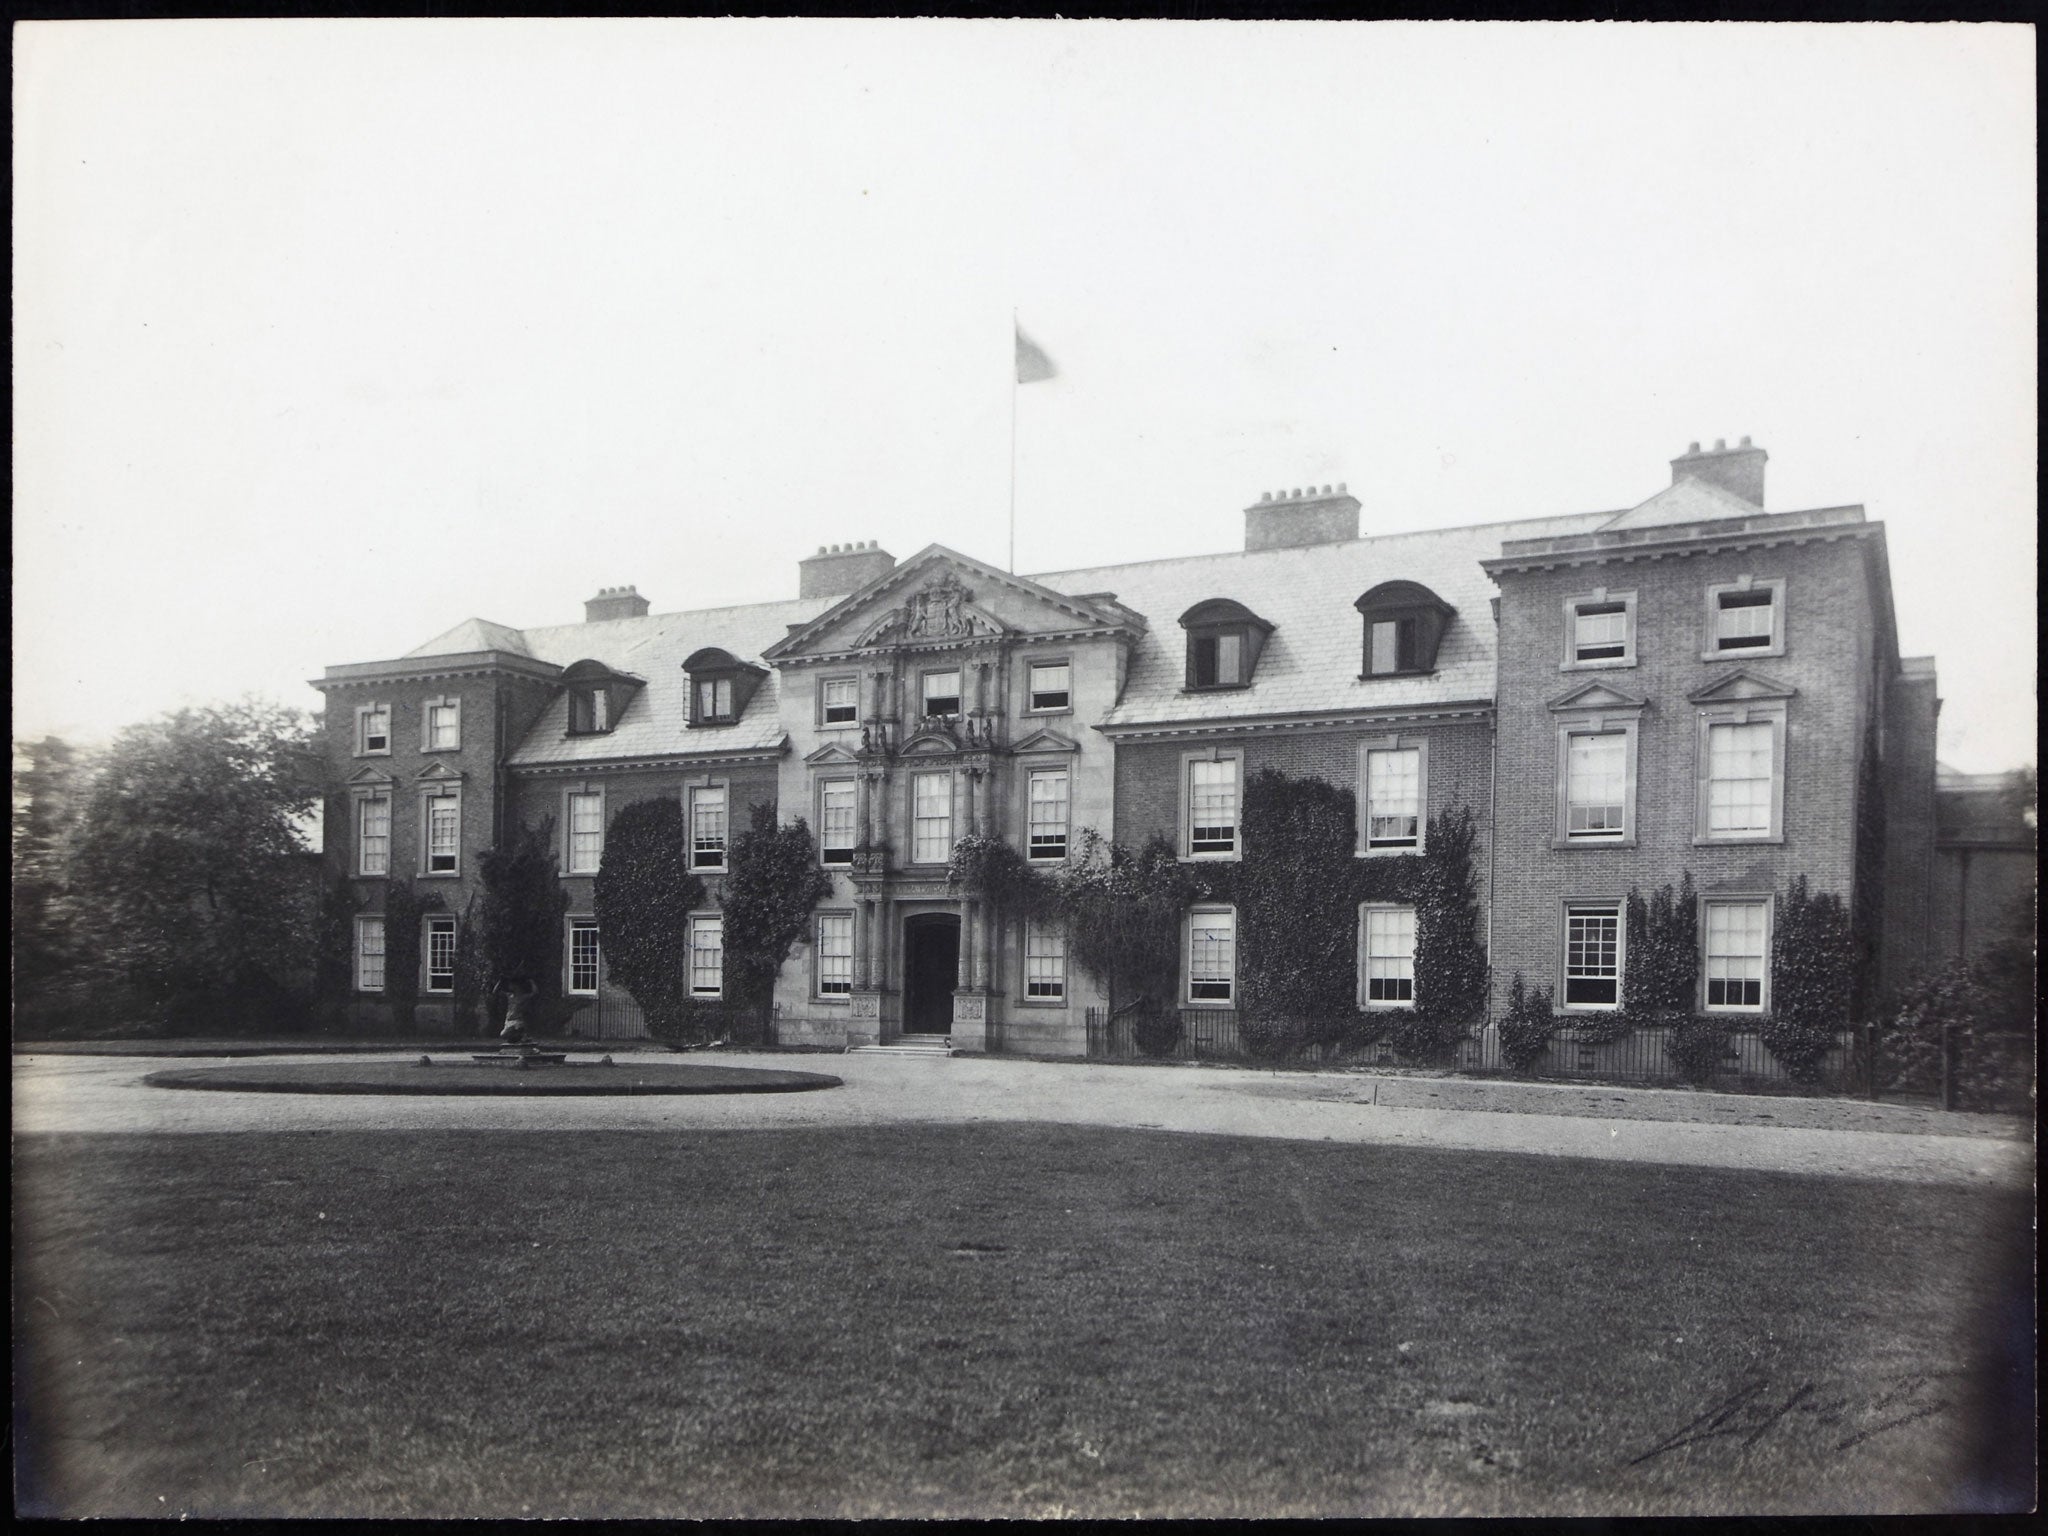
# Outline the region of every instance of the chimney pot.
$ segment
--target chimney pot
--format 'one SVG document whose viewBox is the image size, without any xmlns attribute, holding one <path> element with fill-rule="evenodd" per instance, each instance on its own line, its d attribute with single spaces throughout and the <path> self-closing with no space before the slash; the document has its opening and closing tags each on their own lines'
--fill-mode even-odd
<svg viewBox="0 0 2048 1536">
<path fill-rule="evenodd" d="M 1769 454 L 1745 436 L 1736 448 L 1730 449 L 1725 439 L 1716 439 L 1713 451 L 1702 453 L 1699 442 L 1690 443 L 1687 454 L 1672 461 L 1672 484 L 1684 479 L 1695 479 L 1715 486 L 1760 509 L 1764 504 L 1764 471 Z"/>
<path fill-rule="evenodd" d="M 629 585 L 602 587 L 594 598 L 586 600 L 586 624 L 624 618 L 636 618 L 646 616 L 649 606 L 648 601 L 638 594 L 635 587 Z"/>
<path fill-rule="evenodd" d="M 878 541 L 869 540 L 820 545 L 816 555 L 799 561 L 799 596 L 804 598 L 819 597 L 841 597 L 851 594 L 895 568 L 895 557 L 879 547 Z"/>
<path fill-rule="evenodd" d="M 1343 495 L 1348 494 L 1347 482 L 1339 481 L 1336 488 L 1339 495 Z"/>
<path fill-rule="evenodd" d="M 1283 488 L 1261 493 L 1257 502 L 1245 508 L 1245 547 L 1247 551 L 1310 546 L 1351 541 L 1359 538 L 1359 503 L 1341 483 L 1335 486 Z"/>
</svg>

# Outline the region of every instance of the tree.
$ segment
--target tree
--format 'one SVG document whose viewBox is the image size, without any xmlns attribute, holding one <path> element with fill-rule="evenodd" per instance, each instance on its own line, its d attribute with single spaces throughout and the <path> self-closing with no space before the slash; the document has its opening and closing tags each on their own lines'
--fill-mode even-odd
<svg viewBox="0 0 2048 1536">
<path fill-rule="evenodd" d="M 65 872 L 64 908 L 71 923 L 94 936 L 95 966 L 135 986 L 164 1022 L 182 1021 L 234 998 L 275 997 L 304 966 L 314 936 L 316 893 L 295 823 L 318 798 L 305 772 L 308 724 L 302 713 L 260 700 L 179 710 L 123 731 L 90 776 Z"/>
<path fill-rule="evenodd" d="M 478 859 L 480 891 L 475 904 L 475 983 L 487 993 L 506 980 L 523 977 L 535 985 L 535 1020 L 548 1020 L 559 997 L 560 949 L 568 899 L 560 884 L 554 850 L 554 819 L 548 816 L 535 826 L 513 825 L 502 845 L 484 852 Z M 489 1006 L 485 1008 L 484 1033 L 491 1033 L 500 1021 Z"/>
<path fill-rule="evenodd" d="M 69 925 L 59 919 L 64 876 L 63 865 L 66 842 L 77 822 L 80 758 L 71 746 L 57 737 L 46 737 L 42 741 L 14 743 L 13 866 L 12 915 L 14 978 L 17 996 L 31 993 L 69 970 L 79 957 L 76 942 Z"/>
<path fill-rule="evenodd" d="M 688 915 L 705 904 L 705 888 L 685 863 L 685 825 L 681 805 L 673 797 L 629 803 L 613 817 L 607 830 L 600 867 L 593 882 L 595 908 L 608 974 L 639 1003 L 651 1031 L 661 1037 L 677 1037 L 689 1031 Z"/>
<path fill-rule="evenodd" d="M 722 889 L 725 997 L 750 1009 L 766 1008 L 777 976 L 795 942 L 807 929 L 813 909 L 831 893 L 831 879 L 819 865 L 817 846 L 803 818 L 786 827 L 778 826 L 773 805 L 753 804 L 748 828 L 734 836 L 728 854 L 728 873 Z"/>
</svg>

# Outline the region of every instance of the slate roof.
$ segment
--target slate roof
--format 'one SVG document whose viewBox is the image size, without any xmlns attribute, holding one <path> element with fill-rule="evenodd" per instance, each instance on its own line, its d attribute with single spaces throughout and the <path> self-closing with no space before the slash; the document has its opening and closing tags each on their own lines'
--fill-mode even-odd
<svg viewBox="0 0 2048 1536">
<path fill-rule="evenodd" d="M 1490 604 L 1498 589 L 1477 562 L 1499 554 L 1502 539 L 1589 533 L 1615 517 L 1613 511 L 1377 536 L 1334 544 L 1169 559 L 1035 575 L 1031 580 L 1071 593 L 1114 591 L 1118 603 L 1148 615 L 1151 629 L 1137 642 L 1123 699 L 1099 722 L 1105 726 L 1181 723 L 1263 716 L 1426 706 L 1492 698 L 1495 685 L 1495 633 Z M 1425 584 L 1455 611 L 1440 644 L 1434 673 L 1361 681 L 1364 624 L 1353 603 L 1373 586 L 1394 578 Z M 1208 598 L 1232 598 L 1274 625 L 1248 689 L 1185 694 L 1185 634 L 1177 620 L 1191 606 Z"/>
<path fill-rule="evenodd" d="M 406 653 L 405 659 L 422 657 L 495 651 L 517 655 L 531 655 L 521 631 L 495 622 L 473 617 Z"/>
</svg>

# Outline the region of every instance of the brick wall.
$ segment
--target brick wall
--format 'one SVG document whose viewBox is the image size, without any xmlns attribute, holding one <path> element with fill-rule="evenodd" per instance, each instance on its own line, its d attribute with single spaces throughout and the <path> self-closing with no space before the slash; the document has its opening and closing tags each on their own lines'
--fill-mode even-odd
<svg viewBox="0 0 2048 1536">
<path fill-rule="evenodd" d="M 1498 702 L 1499 746 L 1493 961 L 1496 1009 L 1514 972 L 1555 988 L 1561 983 L 1562 905 L 1567 899 L 1608 900 L 1678 882 L 1687 869 L 1701 891 L 1781 892 L 1794 874 L 1806 874 L 1815 890 L 1853 898 L 1857 762 L 1865 722 L 1874 703 L 1869 682 L 1877 631 L 1862 543 L 1843 541 L 1501 575 Z M 1737 671 L 1749 671 L 1797 691 L 1786 707 L 1783 844 L 1694 846 L 1698 792 L 1698 712 L 1687 696 Z M 1548 702 L 1591 679 L 1646 699 L 1637 741 L 1636 847 L 1553 848 L 1558 802 L 1557 719 Z M 1707 587 L 1746 575 L 1785 579 L 1784 655 L 1703 661 Z M 1600 670 L 1564 669 L 1564 600 L 1600 588 L 1637 593 L 1635 666 Z"/>
</svg>

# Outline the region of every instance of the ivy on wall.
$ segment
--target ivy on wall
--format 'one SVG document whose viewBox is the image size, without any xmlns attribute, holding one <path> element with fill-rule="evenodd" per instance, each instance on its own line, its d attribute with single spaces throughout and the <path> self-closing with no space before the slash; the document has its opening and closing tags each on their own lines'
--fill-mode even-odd
<svg viewBox="0 0 2048 1536">
<path fill-rule="evenodd" d="M 1810 1082 L 1817 1076 L 1819 1061 L 1834 1044 L 1836 1033 L 1848 1024 L 1858 993 L 1858 945 L 1851 919 L 1839 894 L 1811 894 L 1806 876 L 1800 874 L 1778 900 L 1771 956 L 1772 1016 L 1762 1026 L 1763 1041 L 1797 1081 Z"/>
<path fill-rule="evenodd" d="M 422 917 L 426 912 L 441 910 L 442 903 L 437 895 L 421 895 L 407 879 L 394 879 L 388 883 L 384 900 L 385 954 L 385 996 L 397 1028 L 410 1032 L 415 1026 L 418 999 Z"/>
<path fill-rule="evenodd" d="M 1405 1055 L 1427 1062 L 1448 1059 L 1470 1026 L 1484 1017 L 1490 969 L 1480 940 L 1477 880 L 1472 861 L 1477 829 L 1469 807 L 1451 807 L 1430 820 L 1414 884 L 1417 930 L 1415 957 L 1416 999 L 1412 1015 L 1397 1018 L 1392 1030 L 1396 1047 Z"/>
<path fill-rule="evenodd" d="M 1698 907 L 1691 872 L 1683 870 L 1677 889 L 1667 883 L 1645 899 L 1637 888 L 1631 888 L 1626 899 L 1621 1009 L 1606 1017 L 1589 1015 L 1574 1025 L 1579 1038 L 1597 1043 L 1623 1038 L 1633 1028 L 1671 1022 L 1673 1015 L 1690 1015 L 1696 1007 L 1699 966 Z"/>
<path fill-rule="evenodd" d="M 1355 803 L 1352 793 L 1318 778 L 1291 779 L 1269 768 L 1250 777 L 1243 801 L 1243 853 L 1237 880 L 1240 1036 L 1254 1055 L 1280 1054 L 1294 1045 L 1338 1046 L 1372 1022 L 1357 1009 L 1357 902 L 1344 899 L 1356 884 Z"/>
<path fill-rule="evenodd" d="M 484 851 L 478 858 L 479 891 L 475 911 L 478 986 L 489 998 L 482 1031 L 491 1035 L 503 1021 L 503 994 L 495 991 L 499 984 L 521 977 L 534 985 L 532 1020 L 543 1026 L 553 1023 L 560 1008 L 561 944 L 569 897 L 560 885 L 554 848 L 554 819 L 549 815 L 533 826 L 512 825 L 502 845 Z"/>
<path fill-rule="evenodd" d="M 1501 1053 L 1508 1066 L 1516 1072 L 1528 1072 L 1541 1057 L 1555 1031 L 1553 995 L 1549 988 L 1527 989 L 1522 973 L 1516 972 L 1511 981 L 1507 1010 L 1498 1026 Z"/>
<path fill-rule="evenodd" d="M 608 974 L 639 1004 L 651 1032 L 661 1038 L 681 1038 L 690 1032 L 688 917 L 706 904 L 704 883 L 686 867 L 684 814 L 677 798 L 660 798 L 629 803 L 611 818 L 598 871 L 593 880 L 593 900 Z"/>
<path fill-rule="evenodd" d="M 728 871 L 720 900 L 724 915 L 724 990 L 727 998 L 749 1008 L 766 1008 L 777 976 L 797 940 L 807 932 L 813 908 L 830 894 L 833 882 L 819 864 L 817 846 L 807 823 L 801 817 L 789 826 L 778 826 L 773 805 L 753 804 L 748 828 L 734 835 L 728 853 Z"/>
<path fill-rule="evenodd" d="M 1851 917 L 1853 939 L 1858 961 L 1851 1004 L 1859 1017 L 1870 1017 L 1878 1000 L 1877 994 L 1886 854 L 1886 816 L 1883 771 L 1877 747 L 1876 714 L 1867 724 L 1859 762 L 1853 855 L 1854 907 Z"/>
<path fill-rule="evenodd" d="M 1182 925 L 1188 907 L 1198 900 L 1212 898 L 1223 883 L 1213 865 L 1200 870 L 1182 863 L 1172 842 L 1157 834 L 1137 850 L 1105 839 L 1089 828 L 1079 830 L 1075 855 L 1051 877 L 1051 903 L 1066 921 L 1070 959 L 1106 992 L 1113 1010 L 1146 1003 L 1171 1007 L 1179 984 Z"/>
</svg>

